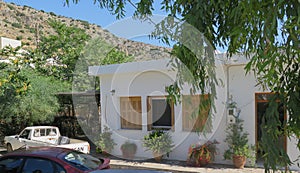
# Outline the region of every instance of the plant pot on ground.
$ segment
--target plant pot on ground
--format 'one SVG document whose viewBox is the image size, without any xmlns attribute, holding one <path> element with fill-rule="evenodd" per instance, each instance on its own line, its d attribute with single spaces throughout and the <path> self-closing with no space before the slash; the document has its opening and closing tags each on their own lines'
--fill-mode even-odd
<svg viewBox="0 0 300 173">
<path fill-rule="evenodd" d="M 167 132 L 162 130 L 156 130 L 152 131 L 144 136 L 143 143 L 143 145 L 146 149 L 147 152 L 148 150 L 152 151 L 154 158 L 156 161 L 161 162 L 162 157 L 163 155 L 167 155 L 168 156 L 171 151 L 173 146 L 174 146 L 173 143 L 171 135 Z"/>
<path fill-rule="evenodd" d="M 201 167 L 205 166 L 209 163 L 214 160 L 215 156 L 217 153 L 217 149 L 216 144 L 218 144 L 218 141 L 214 140 L 215 141 L 207 141 L 206 143 L 202 144 L 192 144 L 189 148 L 187 163 L 188 165 L 193 166 Z"/>
<path fill-rule="evenodd" d="M 128 159 L 134 159 L 137 149 L 137 145 L 135 143 L 128 141 L 127 141 L 121 145 L 120 150 L 121 148 L 123 158 Z"/>
<path fill-rule="evenodd" d="M 96 144 L 97 146 L 96 151 L 101 153 L 107 155 L 111 152 L 116 144 L 112 138 L 111 135 L 112 137 L 112 132 L 110 131 L 108 127 L 105 127 L 103 132 L 99 134 L 98 138 L 96 140 Z"/>
<path fill-rule="evenodd" d="M 244 168 L 247 159 L 249 159 L 251 164 L 255 164 L 255 149 L 253 145 L 249 145 L 248 142 L 248 133 L 244 132 L 243 129 L 243 120 L 241 120 L 237 115 L 235 122 L 236 123 L 229 124 L 226 130 L 227 135 L 224 141 L 228 144 L 228 148 L 224 153 L 224 159 L 233 160 L 233 162 L 236 168 Z"/>
</svg>

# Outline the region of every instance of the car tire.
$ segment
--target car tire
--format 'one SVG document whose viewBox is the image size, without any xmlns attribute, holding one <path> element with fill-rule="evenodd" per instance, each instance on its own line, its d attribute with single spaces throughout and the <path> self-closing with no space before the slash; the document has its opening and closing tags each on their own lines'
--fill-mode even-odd
<svg viewBox="0 0 300 173">
<path fill-rule="evenodd" d="M 12 145 L 9 143 L 7 145 L 7 152 L 9 152 L 13 151 Z"/>
</svg>

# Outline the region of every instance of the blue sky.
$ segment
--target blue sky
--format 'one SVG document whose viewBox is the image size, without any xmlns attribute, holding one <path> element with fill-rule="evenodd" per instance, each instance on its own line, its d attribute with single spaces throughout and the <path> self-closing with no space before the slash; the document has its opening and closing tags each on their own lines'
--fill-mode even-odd
<svg viewBox="0 0 300 173">
<path fill-rule="evenodd" d="M 134 7 L 129 4 L 126 7 L 126 17 L 118 21 L 115 16 L 111 14 L 108 10 L 99 8 L 98 6 L 93 3 L 93 0 L 82 0 L 77 4 L 70 3 L 70 6 L 64 6 L 64 0 L 4 0 L 5 2 L 10 3 L 14 3 L 18 5 L 25 5 L 29 6 L 38 10 L 43 10 L 46 12 L 54 12 L 55 14 L 73 18 L 87 21 L 90 23 L 96 24 L 100 26 L 105 29 L 107 29 L 114 34 L 120 37 L 127 38 L 133 40 L 154 44 L 162 46 L 166 46 L 157 40 L 149 40 L 148 36 L 154 28 L 154 25 L 149 27 L 149 22 L 144 22 L 132 19 L 131 16 L 133 15 Z M 155 8 L 154 15 L 155 13 L 154 19 L 157 23 L 164 17 L 165 13 L 160 10 L 160 4 L 155 1 L 154 8 Z"/>
</svg>

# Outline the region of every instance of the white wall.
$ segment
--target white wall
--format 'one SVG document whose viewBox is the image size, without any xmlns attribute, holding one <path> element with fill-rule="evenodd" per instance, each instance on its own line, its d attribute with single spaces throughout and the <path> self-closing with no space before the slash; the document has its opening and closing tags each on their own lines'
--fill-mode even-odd
<svg viewBox="0 0 300 173">
<path fill-rule="evenodd" d="M 165 70 L 151 71 L 147 71 L 136 73 L 126 73 L 115 75 L 103 75 L 100 77 L 101 81 L 101 106 L 102 104 L 101 112 L 103 124 L 107 123 L 114 133 L 114 140 L 119 144 L 115 148 L 112 154 L 121 155 L 120 146 L 127 138 L 136 140 L 138 146 L 137 157 L 143 157 L 152 158 L 152 152 L 145 152 L 145 150 L 142 146 L 141 141 L 148 132 L 147 129 L 147 96 L 157 96 L 168 95 L 165 91 L 165 87 L 173 83 L 175 79 L 175 73 Z M 170 158 L 174 159 L 175 158 L 179 160 L 186 160 L 187 156 L 188 148 L 191 144 L 196 143 L 205 139 L 211 139 L 213 136 L 222 120 L 223 114 L 225 107 L 224 103 L 226 94 L 224 85 L 218 88 L 218 99 L 215 104 L 220 106 L 216 106 L 216 111 L 214 114 L 214 128 L 210 134 L 209 132 L 205 138 L 202 134 L 199 136 L 194 132 L 188 132 L 182 131 L 181 103 L 175 106 L 175 130 L 170 132 L 173 138 L 175 145 L 173 152 L 170 154 Z M 123 96 L 141 96 L 142 98 L 143 126 L 142 130 L 125 130 L 120 128 L 119 98 Z M 224 78 L 223 68 L 219 68 L 217 73 L 223 74 L 217 78 Z M 182 92 L 187 95 L 190 91 L 187 88 Z M 110 90 L 115 90 L 115 94 L 111 95 Z"/>
<path fill-rule="evenodd" d="M 11 47 L 15 48 L 19 46 L 21 46 L 21 41 L 8 38 L 2 37 L 0 37 L 0 49 L 2 49 L 7 46 L 11 46 Z"/>
<path fill-rule="evenodd" d="M 153 153 L 144 150 L 141 141 L 147 133 L 147 96 L 153 96 L 166 95 L 165 87 L 173 82 L 176 74 L 166 70 L 160 70 L 158 71 L 149 71 L 125 73 L 114 75 L 108 74 L 100 76 L 101 82 L 101 106 L 102 124 L 107 122 L 114 133 L 113 138 L 118 145 L 115 147 L 112 154 L 121 156 L 120 145 L 127 139 L 134 139 L 138 146 L 138 150 L 136 156 L 142 158 L 151 158 Z M 170 132 L 176 145 L 170 156 L 171 159 L 186 160 L 187 158 L 188 147 L 192 144 L 209 139 L 216 139 L 221 143 L 216 146 L 219 148 L 219 154 L 216 156 L 215 163 L 232 164 L 232 162 L 227 160 L 223 160 L 223 151 L 227 148 L 227 144 L 223 142 L 226 136 L 225 131 L 227 123 L 227 118 L 225 106 L 228 94 L 232 96 L 238 107 L 241 111 L 240 118 L 244 120 L 244 130 L 249 133 L 249 143 L 255 145 L 255 92 L 264 92 L 260 88 L 255 86 L 256 82 L 254 75 L 251 73 L 245 76 L 244 65 L 234 65 L 230 66 L 218 66 L 217 71 L 217 79 L 223 80 L 217 88 L 217 98 L 215 102 L 216 110 L 214 113 L 213 130 L 204 137 L 201 133 L 199 137 L 195 132 L 182 132 L 181 110 L 181 104 L 175 106 L 175 130 Z M 143 126 L 142 130 L 125 130 L 120 128 L 119 98 L 123 96 L 141 96 L 142 98 Z M 295 159 L 300 153 L 296 148 L 295 139 L 291 139 L 287 144 L 288 152 L 291 158 Z M 109 92 L 114 89 L 117 92 L 113 95 Z M 189 93 L 185 89 L 184 94 Z M 298 167 L 292 167 L 294 170 Z M 227 74 L 229 77 L 227 81 Z"/>
</svg>

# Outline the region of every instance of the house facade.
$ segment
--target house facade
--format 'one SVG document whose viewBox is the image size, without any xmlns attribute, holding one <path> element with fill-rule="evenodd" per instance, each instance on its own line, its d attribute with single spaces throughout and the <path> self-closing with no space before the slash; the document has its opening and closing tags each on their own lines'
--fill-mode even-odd
<svg viewBox="0 0 300 173">
<path fill-rule="evenodd" d="M 89 75 L 100 77 L 101 99 L 101 107 L 102 129 L 106 126 L 110 128 L 113 133 L 112 137 L 117 144 L 114 148 L 111 154 L 121 156 L 120 146 L 127 140 L 134 141 L 138 146 L 136 158 L 144 159 L 153 157 L 151 151 L 146 151 L 142 144 L 142 140 L 144 136 L 154 129 L 166 129 L 171 135 L 175 145 L 172 151 L 169 155 L 169 159 L 178 160 L 186 160 L 189 146 L 196 143 L 203 143 L 208 140 L 216 140 L 220 142 L 217 146 L 219 150 L 214 162 L 222 164 L 232 164 L 232 161 L 224 160 L 223 153 L 227 149 L 227 145 L 224 141 L 226 136 L 225 131 L 228 124 L 234 122 L 234 118 L 228 112 L 227 103 L 233 101 L 237 103 L 237 108 L 240 112 L 239 117 L 244 120 L 244 130 L 249 133 L 249 144 L 256 145 L 260 139 L 260 126 L 261 122 L 260 118 L 266 109 L 266 104 L 271 93 L 256 85 L 257 83 L 255 76 L 251 73 L 246 74 L 244 68 L 247 61 L 244 56 L 233 56 L 230 61 L 227 61 L 224 54 L 219 54 L 216 59 L 222 60 L 216 63 L 216 76 L 218 80 L 222 81 L 216 88 L 217 97 L 214 102 L 215 110 L 210 109 L 213 113 L 213 117 L 211 121 L 211 129 L 205 133 L 196 129 L 204 125 L 207 121 L 191 118 L 192 113 L 197 104 L 208 96 L 209 92 L 203 94 L 197 93 L 191 97 L 188 86 L 184 87 L 181 93 L 182 97 L 182 102 L 175 104 L 170 104 L 167 100 L 166 86 L 172 85 L 176 78 L 176 72 L 169 63 L 170 59 L 162 59 L 158 60 L 101 66 L 95 66 L 89 67 Z M 281 144 L 289 155 L 292 161 L 295 161 L 300 154 L 297 148 L 297 139 L 293 136 L 288 138 L 283 136 L 280 140 Z M 288 116 L 286 112 L 279 112 L 283 122 Z M 296 163 L 290 169 L 300 170 Z M 208 114 L 204 110 L 203 118 Z"/>
</svg>

